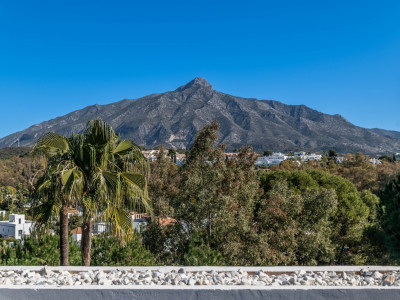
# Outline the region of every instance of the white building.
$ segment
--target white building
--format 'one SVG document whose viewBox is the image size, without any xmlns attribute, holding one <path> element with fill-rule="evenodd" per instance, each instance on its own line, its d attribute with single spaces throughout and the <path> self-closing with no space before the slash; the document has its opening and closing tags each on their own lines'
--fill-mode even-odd
<svg viewBox="0 0 400 300">
<path fill-rule="evenodd" d="M 68 212 L 68 219 L 73 215 L 77 215 L 82 217 L 83 216 L 83 212 L 81 210 L 75 209 L 69 209 Z"/>
<path fill-rule="evenodd" d="M 383 164 L 382 163 L 382 161 L 378 159 L 374 158 L 370 158 L 372 159 L 369 159 L 369 163 L 375 165 Z"/>
<path fill-rule="evenodd" d="M 82 234 L 82 228 L 80 227 L 73 229 L 71 232 L 72 237 L 75 241 L 76 242 L 80 245 L 81 244 Z"/>
<path fill-rule="evenodd" d="M 148 224 L 147 220 L 148 214 L 146 213 L 139 213 L 132 211 L 130 214 L 132 218 L 134 229 L 140 232 L 141 228 L 142 227 L 146 226 Z"/>
<path fill-rule="evenodd" d="M 293 156 L 300 158 L 302 162 L 303 161 L 306 162 L 310 160 L 320 161 L 322 159 L 322 155 L 314 153 L 308 154 L 307 154 L 304 152 L 297 152 L 293 154 L 295 155 Z"/>
<path fill-rule="evenodd" d="M 33 222 L 31 221 L 25 220 L 25 215 L 23 214 L 10 214 L 9 216 L 9 220 L 7 221 L 0 221 L 0 235 L 4 238 L 8 238 L 8 237 L 12 238 L 19 239 L 23 238 L 25 235 L 28 236 L 31 234 L 31 230 L 33 229 Z"/>
<path fill-rule="evenodd" d="M 107 226 L 106 222 L 101 222 L 101 221 L 99 222 L 93 222 L 92 225 L 92 234 L 94 235 L 98 235 L 103 233 L 107 231 L 108 231 L 108 224 Z"/>
<path fill-rule="evenodd" d="M 288 159 L 290 157 L 280 153 L 273 153 L 272 155 L 268 156 L 266 156 L 258 157 L 255 163 L 255 165 L 259 166 L 266 165 L 266 166 L 273 165 L 278 165 L 283 161 Z"/>
<path fill-rule="evenodd" d="M 144 150 L 146 151 L 142 151 L 142 153 L 146 159 L 148 159 L 149 162 L 152 162 L 157 160 L 157 156 L 159 155 L 160 151 L 158 150 Z"/>
</svg>

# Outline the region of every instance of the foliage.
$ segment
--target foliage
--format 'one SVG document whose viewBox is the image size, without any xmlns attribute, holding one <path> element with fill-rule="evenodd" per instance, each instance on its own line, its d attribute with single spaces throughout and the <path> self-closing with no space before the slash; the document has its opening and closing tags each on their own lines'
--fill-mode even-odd
<svg viewBox="0 0 400 300">
<path fill-rule="evenodd" d="M 112 233 L 124 239 L 129 239 L 133 232 L 132 220 L 128 210 L 137 209 L 151 210 L 147 193 L 147 177 L 148 166 L 139 147 L 129 140 L 121 140 L 109 124 L 101 120 L 88 121 L 86 128 L 82 134 L 74 135 L 68 138 L 54 133 L 49 133 L 39 138 L 32 152 L 38 157 L 42 157 L 48 167 L 38 183 L 38 199 L 39 223 L 45 223 L 56 209 L 55 208 L 62 206 L 63 215 L 65 215 L 65 207 L 75 203 L 83 208 L 82 241 L 82 262 L 85 266 L 90 264 L 92 218 L 101 217 L 103 221 L 112 223 Z M 65 231 L 61 236 L 65 235 Z"/>
<path fill-rule="evenodd" d="M 332 239 L 332 219 L 337 210 L 338 201 L 335 192 L 318 186 L 306 188 L 302 193 L 298 193 L 293 187 L 291 189 L 288 181 L 284 180 L 274 183 L 267 193 L 261 198 L 257 213 L 257 219 L 259 226 L 259 232 L 268 245 L 269 251 L 272 255 L 267 255 L 264 259 L 266 264 L 305 265 L 329 264 L 335 261 L 335 245 Z"/>
<path fill-rule="evenodd" d="M 213 266 L 224 265 L 224 261 L 221 253 L 215 250 L 210 247 L 210 243 L 206 242 L 208 236 L 202 236 L 194 232 L 190 238 L 190 243 L 187 252 L 184 256 L 184 265 L 193 266 Z"/>
<path fill-rule="evenodd" d="M 385 186 L 385 188 L 381 191 L 380 196 L 382 203 L 383 212 L 382 221 L 382 226 L 385 233 L 385 243 L 389 252 L 391 258 L 400 263 L 400 175 L 395 179 L 393 180 Z"/>
<path fill-rule="evenodd" d="M 0 150 L 0 186 L 10 186 L 16 188 L 18 184 L 21 184 L 23 188 L 30 188 L 32 185 L 32 181 L 35 181 L 35 174 L 40 171 L 40 165 L 31 158 L 29 154 L 30 148 L 5 148 Z"/>
<path fill-rule="evenodd" d="M 263 156 L 269 156 L 273 154 L 273 152 L 269 150 L 265 150 L 263 153 Z"/>
<path fill-rule="evenodd" d="M 338 152 L 332 150 L 320 161 L 311 161 L 307 163 L 291 160 L 263 169 L 254 167 L 255 155 L 249 147 L 238 150 L 237 158 L 229 160 L 225 158 L 223 145 L 216 145 L 218 125 L 215 121 L 199 131 L 190 150 L 174 150 L 161 147 L 156 161 L 149 164 L 144 160 L 139 148 L 129 141 L 121 140 L 107 123 L 97 120 L 89 123 L 83 134 L 67 138 L 52 134 L 43 137 L 40 154 L 46 154 L 46 173 L 35 174 L 38 170 L 36 163 L 26 156 L 7 156 L 2 161 L 0 152 L 0 203 L 2 209 L 31 214 L 32 210 L 26 211 L 26 204 L 31 204 L 29 182 L 35 182 L 42 192 L 41 197 L 35 197 L 35 205 L 43 205 L 45 215 L 36 214 L 36 218 L 52 218 L 61 225 L 59 216 L 62 200 L 69 205 L 73 203 L 85 209 L 85 219 L 78 216 L 71 217 L 68 231 L 85 223 L 89 216 L 97 216 L 112 225 L 110 234 L 119 233 L 119 237 L 96 236 L 93 240 L 92 265 L 289 265 L 364 264 L 391 264 L 400 262 L 399 217 L 400 213 L 399 184 L 400 163 L 389 156 L 382 164 L 372 165 L 363 153 L 345 154 L 343 162 L 337 163 Z M 8 249 L 8 241 L 0 244 L 1 264 L 59 264 L 60 247 L 57 236 L 40 235 L 40 238 L 28 238 L 24 244 L 15 241 L 15 246 Z M 153 212 L 148 219 L 148 224 L 140 235 L 123 233 L 123 224 L 129 225 L 127 212 L 132 209 L 141 212 L 152 208 Z M 71 264 L 78 264 L 81 257 L 78 246 L 69 240 Z M 187 153 L 187 160 L 180 168 L 174 162 L 177 153 Z M 127 173 L 136 173 L 141 176 L 132 176 Z M 148 184 L 149 196 L 145 193 Z"/>
<path fill-rule="evenodd" d="M 25 237 L 22 244 L 20 240 L 3 239 L 0 244 L 0 250 L 2 261 L 2 265 L 39 265 L 60 266 L 60 256 L 59 235 L 44 235 L 39 238 L 33 236 L 29 237 Z M 80 265 L 81 261 L 80 248 L 70 236 L 69 239 L 69 260 L 71 265 Z M 14 246 L 10 248 L 8 242 L 14 242 Z"/>
<path fill-rule="evenodd" d="M 157 264 L 152 254 L 142 244 L 140 235 L 137 234 L 126 243 L 121 243 L 121 240 L 116 237 L 109 237 L 102 235 L 93 238 L 92 254 L 91 265 L 94 266 L 153 266 Z"/>
<path fill-rule="evenodd" d="M 315 170 L 309 170 L 307 171 L 279 171 L 266 173 L 261 176 L 261 185 L 264 190 L 268 191 L 274 188 L 277 183 L 287 181 L 288 188 L 298 197 L 305 197 L 310 190 L 322 192 L 322 188 L 333 193 L 327 199 L 332 198 L 333 194 L 337 199 L 337 207 L 333 215 L 329 216 L 330 239 L 335 248 L 335 261 L 338 263 L 354 263 L 360 259 L 356 250 L 362 238 L 364 229 L 369 215 L 369 210 L 366 204 L 362 200 L 358 192 L 352 183 L 338 176 Z M 306 213 L 313 213 L 314 208 L 300 214 L 302 217 Z M 293 204 L 297 209 L 301 209 L 301 206 Z M 312 202 L 317 203 L 319 195 Z M 350 248 L 352 252 L 349 251 L 345 252 L 345 248 Z M 288 195 L 281 199 L 281 201 L 287 199 Z M 301 199 L 296 201 L 301 204 Z"/>
</svg>

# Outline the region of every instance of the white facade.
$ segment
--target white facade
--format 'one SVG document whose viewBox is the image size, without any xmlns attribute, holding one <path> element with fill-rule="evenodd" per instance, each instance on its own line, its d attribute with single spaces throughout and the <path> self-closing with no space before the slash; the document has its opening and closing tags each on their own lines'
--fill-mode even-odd
<svg viewBox="0 0 400 300">
<path fill-rule="evenodd" d="M 130 212 L 132 218 L 134 229 L 134 230 L 138 230 L 136 231 L 140 232 L 141 228 L 142 227 L 147 225 L 148 224 L 146 218 L 148 216 L 146 213 L 142 213 Z"/>
<path fill-rule="evenodd" d="M 302 161 L 308 162 L 306 161 L 313 160 L 320 161 L 322 159 L 322 155 L 313 153 L 311 154 L 303 154 L 295 157 L 299 157 Z"/>
<path fill-rule="evenodd" d="M 19 239 L 23 238 L 24 235 L 29 236 L 31 233 L 32 228 L 33 230 L 33 223 L 34 222 L 25 220 L 25 215 L 23 214 L 10 214 L 9 216 L 9 220 L 7 221 L 0 221 L 0 233 L 4 239 L 9 237 L 12 238 Z"/>
<path fill-rule="evenodd" d="M 268 156 L 266 156 L 258 157 L 255 163 L 255 165 L 259 166 L 266 165 L 266 166 L 273 165 L 278 165 L 283 161 L 288 159 L 290 157 L 280 153 L 273 153 L 272 155 Z"/>
<path fill-rule="evenodd" d="M 104 233 L 106 230 L 107 232 L 107 226 L 106 222 L 96 222 L 92 224 L 92 234 L 94 234 L 96 235 Z"/>
<path fill-rule="evenodd" d="M 75 241 L 77 243 L 80 245 L 81 244 L 82 234 L 82 229 L 83 228 L 79 227 L 77 228 L 76 228 L 71 231 L 72 237 Z"/>
<path fill-rule="evenodd" d="M 372 159 L 369 159 L 369 163 L 375 165 L 383 164 L 382 163 L 382 161 L 378 159 L 374 158 L 370 158 Z"/>
</svg>

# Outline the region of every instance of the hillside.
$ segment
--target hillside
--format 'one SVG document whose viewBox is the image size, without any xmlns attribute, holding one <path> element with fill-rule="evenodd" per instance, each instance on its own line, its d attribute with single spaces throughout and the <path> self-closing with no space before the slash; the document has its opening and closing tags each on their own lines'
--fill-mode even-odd
<svg viewBox="0 0 400 300">
<path fill-rule="evenodd" d="M 195 133 L 207 123 L 217 119 L 221 126 L 219 141 L 226 144 L 231 149 L 250 144 L 258 151 L 267 149 L 275 151 L 294 151 L 302 149 L 311 151 L 326 150 L 332 148 L 340 152 L 355 152 L 360 151 L 370 154 L 398 152 L 400 148 L 400 139 L 395 135 L 385 136 L 378 132 L 353 125 L 341 116 L 324 114 L 303 105 L 286 105 L 277 101 L 237 97 L 217 91 L 204 79 L 198 77 L 173 91 L 150 95 L 136 99 L 128 99 L 106 105 L 93 105 L 54 119 L 34 125 L 25 130 L 0 139 L 0 147 L 23 146 L 31 146 L 37 138 L 47 132 L 52 131 L 65 135 L 81 132 L 89 120 L 99 118 L 109 122 L 122 137 L 134 140 L 137 144 L 150 148 L 163 144 L 168 147 L 183 148 L 187 147 L 192 143 Z"/>
</svg>

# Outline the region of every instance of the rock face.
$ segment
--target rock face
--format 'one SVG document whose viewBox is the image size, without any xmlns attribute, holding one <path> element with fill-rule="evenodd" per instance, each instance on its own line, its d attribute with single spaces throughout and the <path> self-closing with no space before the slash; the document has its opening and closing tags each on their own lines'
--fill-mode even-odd
<svg viewBox="0 0 400 300">
<path fill-rule="evenodd" d="M 354 152 L 361 151 L 368 154 L 398 152 L 400 148 L 400 139 L 395 132 L 388 135 L 384 131 L 363 129 L 352 124 L 339 115 L 327 115 L 302 105 L 286 105 L 278 101 L 250 99 L 232 96 L 215 90 L 205 79 L 198 77 L 174 91 L 158 94 L 154 94 L 137 99 L 121 101 L 106 105 L 93 105 L 58 118 L 35 125 L 25 130 L 0 139 L 0 147 L 25 146 L 33 145 L 36 139 L 47 132 L 52 131 L 68 136 L 82 131 L 89 120 L 100 118 L 110 123 L 120 135 L 148 148 L 163 144 L 168 147 L 185 148 L 192 143 L 196 132 L 207 123 L 217 120 L 220 124 L 219 142 L 227 145 L 228 149 L 237 148 L 251 144 L 255 150 L 290 151 L 302 150 L 319 151 L 332 148 L 340 152 Z"/>
</svg>

